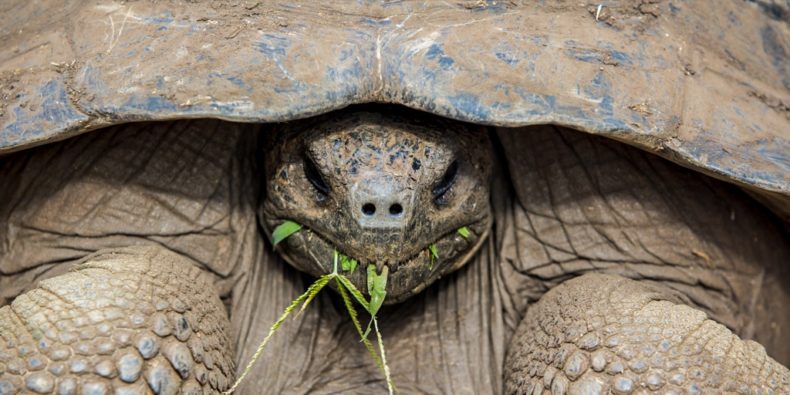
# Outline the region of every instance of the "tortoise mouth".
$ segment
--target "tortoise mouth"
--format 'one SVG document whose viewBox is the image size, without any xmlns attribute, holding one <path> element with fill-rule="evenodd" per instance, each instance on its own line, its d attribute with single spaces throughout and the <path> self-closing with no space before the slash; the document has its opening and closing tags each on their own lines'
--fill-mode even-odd
<svg viewBox="0 0 790 395">
<path fill-rule="evenodd" d="M 386 304 L 398 303 L 420 292 L 442 276 L 462 267 L 477 250 L 487 236 L 490 228 L 490 218 L 486 217 L 464 226 L 470 231 L 465 237 L 455 230 L 444 234 L 407 257 L 396 257 L 386 262 L 346 254 L 346 249 L 341 244 L 331 242 L 329 238 L 316 229 L 304 228 L 284 241 L 279 251 L 285 260 L 292 266 L 316 277 L 333 272 L 336 268 L 337 272 L 344 275 L 362 292 L 367 295 L 367 265 L 376 265 L 379 274 L 385 265 L 389 270 Z M 348 262 L 355 261 L 357 266 L 352 270 L 344 270 L 342 263 L 344 259 Z M 338 259 L 335 263 L 336 252 Z"/>
</svg>

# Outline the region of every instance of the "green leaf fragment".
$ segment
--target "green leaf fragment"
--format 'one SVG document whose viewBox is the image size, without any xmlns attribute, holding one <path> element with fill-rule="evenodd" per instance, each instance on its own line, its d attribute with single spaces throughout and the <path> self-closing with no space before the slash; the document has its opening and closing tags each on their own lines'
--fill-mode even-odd
<svg viewBox="0 0 790 395">
<path fill-rule="evenodd" d="M 385 265 L 380 276 L 376 271 L 376 266 L 373 264 L 369 264 L 367 268 L 367 279 L 368 293 L 371 298 L 369 304 L 368 311 L 371 316 L 375 316 L 383 303 L 386 296 L 386 288 L 388 273 L 388 267 Z"/>
<path fill-rule="evenodd" d="M 349 258 L 345 255 L 341 254 L 340 257 L 341 263 L 341 267 L 343 271 L 349 271 L 351 264 Z"/>
<path fill-rule="evenodd" d="M 302 225 L 292 221 L 288 220 L 279 225 L 275 228 L 272 234 L 272 242 L 274 247 L 285 239 L 298 231 L 302 228 Z"/>
<path fill-rule="evenodd" d="M 438 260 L 438 251 L 437 247 L 435 243 L 431 243 L 428 248 L 430 256 L 429 270 L 433 268 L 433 264 Z"/>
<path fill-rule="evenodd" d="M 355 259 L 350 258 L 344 254 L 340 254 L 341 266 L 343 271 L 353 273 L 356 268 L 358 264 L 357 260 Z"/>
<path fill-rule="evenodd" d="M 431 255 L 434 260 L 438 260 L 439 256 L 438 255 L 438 251 L 437 247 L 435 243 L 429 245 L 429 250 Z"/>
<path fill-rule="evenodd" d="M 469 237 L 470 233 L 469 229 L 465 226 L 463 226 L 457 230 L 457 233 L 466 239 Z"/>
<path fill-rule="evenodd" d="M 349 271 L 349 272 L 353 273 L 357 267 L 358 265 L 358 261 L 355 259 L 351 259 L 351 265 Z"/>
</svg>

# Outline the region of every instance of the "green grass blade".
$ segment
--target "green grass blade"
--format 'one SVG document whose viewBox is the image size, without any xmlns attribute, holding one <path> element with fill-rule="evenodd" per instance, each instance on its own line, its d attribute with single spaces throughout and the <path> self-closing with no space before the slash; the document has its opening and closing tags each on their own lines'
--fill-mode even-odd
<svg viewBox="0 0 790 395">
<path fill-rule="evenodd" d="M 364 307 L 366 311 L 369 311 L 369 301 L 365 300 L 362 294 L 351 282 L 348 278 L 342 275 L 338 275 L 337 279 L 352 295 L 360 305 Z"/>
<path fill-rule="evenodd" d="M 457 233 L 463 237 L 463 238 L 468 239 L 470 232 L 469 230 L 465 225 L 457 230 Z"/>
<path fill-rule="evenodd" d="M 276 227 L 273 232 L 272 237 L 272 244 L 275 246 L 302 228 L 302 225 L 292 221 L 287 220 Z"/>
<path fill-rule="evenodd" d="M 352 300 L 348 295 L 347 291 L 353 293 L 350 288 L 346 290 L 345 285 L 342 281 L 343 276 L 338 276 L 336 279 L 339 291 L 351 318 L 353 324 L 361 338 L 361 340 L 374 361 L 377 367 L 381 370 L 385 377 L 389 393 L 393 394 L 395 387 L 390 375 L 390 371 L 385 359 L 378 355 L 372 343 L 363 334 L 356 310 L 353 306 Z M 381 335 L 376 324 L 376 331 L 378 338 L 379 348 L 382 356 L 385 356 L 384 352 L 384 348 Z M 352 288 L 358 292 L 356 288 Z"/>
<path fill-rule="evenodd" d="M 328 275 L 326 275 L 321 277 L 309 287 L 307 291 L 294 300 L 284 311 L 282 315 L 278 319 L 271 327 L 267 335 L 258 347 L 256 351 L 242 373 L 229 390 L 222 393 L 226 395 L 232 394 L 251 370 L 255 363 L 274 334 L 285 320 L 299 305 L 299 304 L 312 298 L 329 281 Z M 317 287 L 317 284 L 323 281 L 323 284 Z"/>
<path fill-rule="evenodd" d="M 386 357 L 384 345 L 380 330 L 379 330 L 377 322 L 375 315 L 372 320 L 373 322 L 381 355 L 381 361 L 383 368 L 388 389 L 389 394 L 392 395 L 395 390 L 394 382 L 392 380 L 390 372 L 388 365 L 386 361 Z"/>
<path fill-rule="evenodd" d="M 375 318 L 376 317 L 371 317 L 370 321 L 369 321 L 365 330 L 363 334 L 362 333 L 363 338 L 367 339 L 373 327 L 373 318 Z"/>
<path fill-rule="evenodd" d="M 306 292 L 308 295 L 298 313 L 301 314 L 306 308 L 309 304 L 321 290 L 335 275 L 333 273 L 328 275 L 323 275 L 312 284 L 310 286 Z"/>
<path fill-rule="evenodd" d="M 342 276 L 338 276 L 338 280 L 343 283 L 345 287 L 354 297 L 358 303 L 364 307 L 366 311 L 370 312 L 370 304 L 364 297 L 361 293 L 350 281 L 347 277 L 340 275 Z M 367 339 L 371 329 L 372 323 L 372 319 L 368 325 L 365 331 L 362 335 L 363 340 Z"/>
<path fill-rule="evenodd" d="M 376 351 L 370 340 L 363 336 L 361 325 L 358 318 L 358 313 L 354 307 L 351 299 L 348 295 L 349 289 L 345 288 L 344 284 L 340 281 L 340 277 L 337 277 L 338 287 L 339 292 L 344 301 L 346 307 L 348 311 L 354 326 L 360 336 L 361 340 L 370 354 L 378 368 L 384 372 L 384 367 L 382 361 Z"/>
</svg>

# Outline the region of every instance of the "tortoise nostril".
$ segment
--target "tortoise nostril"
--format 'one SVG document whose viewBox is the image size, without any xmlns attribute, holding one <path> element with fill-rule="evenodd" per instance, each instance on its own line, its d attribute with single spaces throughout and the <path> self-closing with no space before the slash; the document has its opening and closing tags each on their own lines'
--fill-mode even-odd
<svg viewBox="0 0 790 395">
<path fill-rule="evenodd" d="M 390 215 L 397 216 L 403 213 L 403 208 L 400 204 L 396 203 L 394 204 L 392 204 L 389 208 Z"/>
<path fill-rule="evenodd" d="M 365 215 L 370 216 L 371 216 L 375 213 L 376 209 L 375 205 L 371 203 L 367 203 L 362 206 L 362 211 Z"/>
</svg>

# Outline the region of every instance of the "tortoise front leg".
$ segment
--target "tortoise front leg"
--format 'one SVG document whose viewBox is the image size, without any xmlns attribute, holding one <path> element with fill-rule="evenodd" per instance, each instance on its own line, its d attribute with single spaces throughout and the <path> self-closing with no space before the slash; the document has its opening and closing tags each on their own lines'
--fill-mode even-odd
<svg viewBox="0 0 790 395">
<path fill-rule="evenodd" d="M 10 305 L 0 309 L 0 394 L 12 394 L 20 391 L 40 393 L 75 394 L 145 394 L 205 393 L 225 389 L 230 385 L 234 372 L 228 317 L 216 291 L 204 273 L 185 259 L 161 248 L 128 248 L 101 252 L 88 257 L 70 273 L 43 281 L 37 288 L 17 297 Z"/>
<path fill-rule="evenodd" d="M 661 289 L 617 276 L 588 274 L 563 283 L 549 292 L 537 303 L 530 307 L 510 344 L 506 361 L 505 385 L 507 393 L 540 394 L 547 390 L 554 394 L 637 393 L 656 391 L 663 393 L 715 393 L 726 392 L 753 393 L 790 393 L 790 371 L 766 355 L 764 348 L 756 342 L 742 340 L 722 325 L 707 318 L 706 314 L 681 303 Z"/>
</svg>

